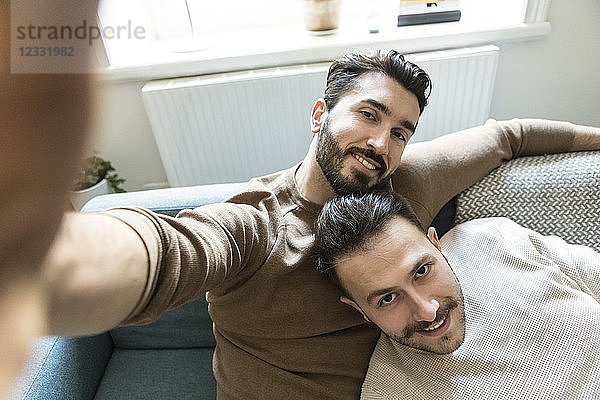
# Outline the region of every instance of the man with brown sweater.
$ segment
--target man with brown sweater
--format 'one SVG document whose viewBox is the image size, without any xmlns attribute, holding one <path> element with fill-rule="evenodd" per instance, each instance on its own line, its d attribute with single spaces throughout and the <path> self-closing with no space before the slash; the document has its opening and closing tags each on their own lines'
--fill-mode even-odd
<svg viewBox="0 0 600 400">
<path fill-rule="evenodd" d="M 176 218 L 156 215 L 144 209 L 122 208 L 101 213 L 66 215 L 57 239 L 48 256 L 44 271 L 49 297 L 49 333 L 71 335 L 98 333 L 122 324 L 143 324 L 155 320 L 161 313 L 207 293 L 217 344 L 213 361 L 220 399 L 357 399 L 379 333 L 350 308 L 338 301 L 339 293 L 316 271 L 312 254 L 314 223 L 324 202 L 337 195 L 376 188 L 395 190 L 408 198 L 422 224 L 427 226 L 444 203 L 456 194 L 484 176 L 504 160 L 525 155 L 600 148 L 600 130 L 565 123 L 534 120 L 499 122 L 489 120 L 485 125 L 423 143 L 407 146 L 424 108 L 430 84 L 427 74 L 394 51 L 369 57 L 352 53 L 331 64 L 324 99 L 317 100 L 312 110 L 311 127 L 314 138 L 303 162 L 287 170 L 250 181 L 245 190 L 222 203 L 184 211 Z"/>
</svg>

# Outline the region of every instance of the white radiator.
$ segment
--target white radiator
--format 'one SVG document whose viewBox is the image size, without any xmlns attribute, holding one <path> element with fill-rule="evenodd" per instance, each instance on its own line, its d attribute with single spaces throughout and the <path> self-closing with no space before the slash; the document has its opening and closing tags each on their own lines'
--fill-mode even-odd
<svg viewBox="0 0 600 400">
<path fill-rule="evenodd" d="M 170 185 L 177 186 L 245 181 L 251 178 L 287 168 L 303 159 L 312 138 L 310 127 L 310 114 L 315 99 L 322 96 L 329 63 L 323 63 L 252 71 L 156 81 L 146 84 L 142 90 L 144 103 Z M 431 75 L 433 86 L 430 102 L 419 123 L 414 141 L 426 140 L 454 131 L 481 124 L 488 119 L 498 58 L 498 48 L 493 45 L 474 48 L 412 54 L 407 57 L 421 66 Z"/>
</svg>

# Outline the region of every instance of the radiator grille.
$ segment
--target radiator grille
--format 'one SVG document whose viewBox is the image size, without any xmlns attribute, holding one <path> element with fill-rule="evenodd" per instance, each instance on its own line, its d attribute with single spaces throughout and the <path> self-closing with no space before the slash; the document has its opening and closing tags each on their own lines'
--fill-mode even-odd
<svg viewBox="0 0 600 400">
<path fill-rule="evenodd" d="M 142 92 L 144 103 L 170 185 L 179 186 L 243 181 L 289 167 L 303 158 L 311 141 L 310 114 L 315 99 L 322 96 L 329 63 L 325 63 L 187 78 L 182 78 L 150 82 L 143 87 Z M 420 65 L 431 75 L 434 89 L 427 107 L 419 123 L 414 141 L 427 140 L 447 133 L 483 123 L 488 118 L 499 51 L 494 45 L 475 48 L 412 54 L 407 57 Z"/>
</svg>

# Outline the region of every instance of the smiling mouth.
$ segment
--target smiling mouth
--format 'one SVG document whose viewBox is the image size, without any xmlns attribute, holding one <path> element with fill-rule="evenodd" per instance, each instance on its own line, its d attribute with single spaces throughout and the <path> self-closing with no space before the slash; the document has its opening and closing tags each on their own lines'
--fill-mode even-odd
<svg viewBox="0 0 600 400">
<path fill-rule="evenodd" d="M 374 171 L 381 168 L 381 166 L 374 161 L 369 161 L 360 155 L 356 153 L 352 153 L 352 156 L 360 162 L 366 168 Z"/>
<path fill-rule="evenodd" d="M 424 329 L 422 330 L 426 332 L 437 330 L 435 329 L 437 329 L 443 325 L 446 320 L 447 316 L 439 322 L 432 326 L 428 328 Z"/>
<path fill-rule="evenodd" d="M 447 313 L 445 317 L 438 322 L 434 322 L 433 324 L 426 328 L 418 331 L 421 335 L 428 336 L 436 337 L 442 335 L 449 329 L 450 319 L 450 313 Z"/>
</svg>

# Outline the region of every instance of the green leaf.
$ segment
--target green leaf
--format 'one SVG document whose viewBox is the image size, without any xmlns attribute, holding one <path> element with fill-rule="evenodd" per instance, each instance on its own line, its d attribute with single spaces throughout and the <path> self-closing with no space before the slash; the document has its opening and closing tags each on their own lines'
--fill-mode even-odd
<svg viewBox="0 0 600 400">
<path fill-rule="evenodd" d="M 102 159 L 102 158 L 95 155 L 84 160 L 81 167 L 76 176 L 72 189 L 76 191 L 85 189 L 95 185 L 103 179 L 106 179 L 115 193 L 125 192 L 125 190 L 120 187 L 125 181 L 125 179 L 119 177 L 110 161 Z"/>
</svg>

